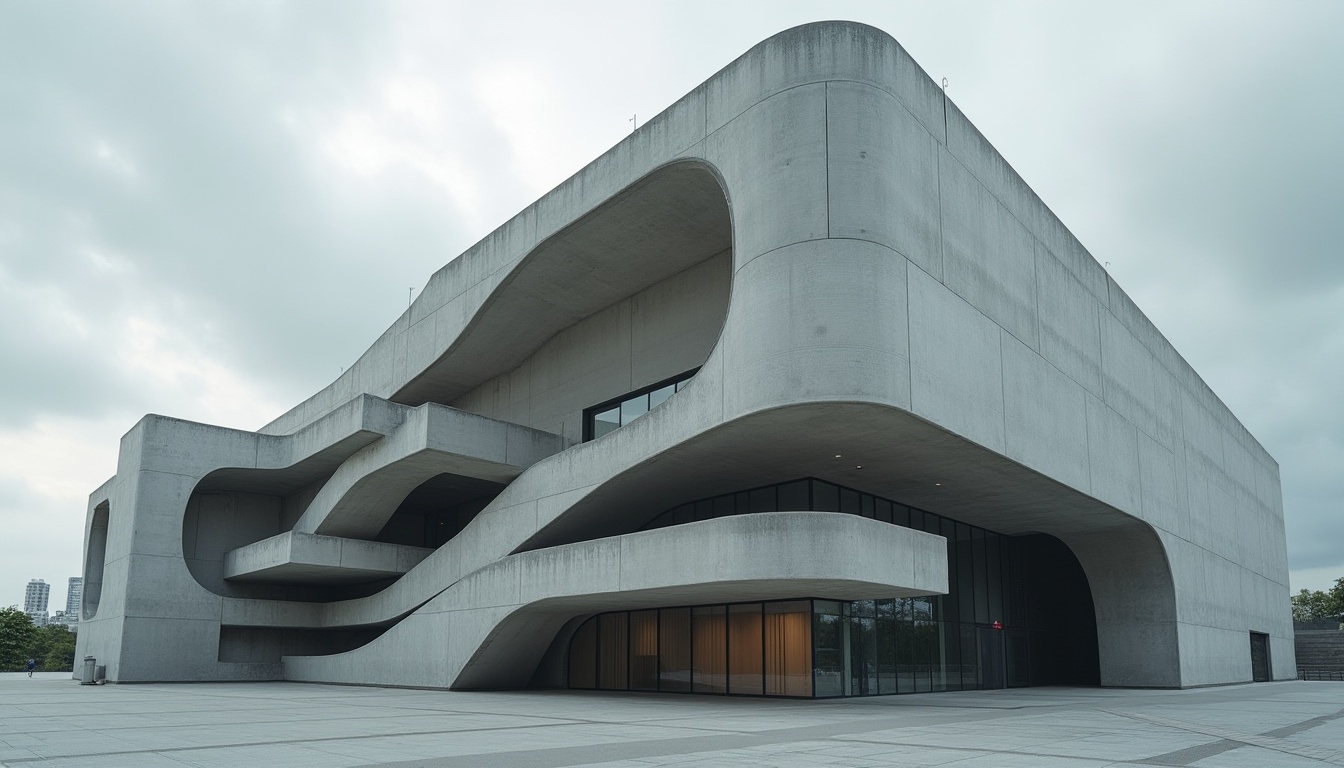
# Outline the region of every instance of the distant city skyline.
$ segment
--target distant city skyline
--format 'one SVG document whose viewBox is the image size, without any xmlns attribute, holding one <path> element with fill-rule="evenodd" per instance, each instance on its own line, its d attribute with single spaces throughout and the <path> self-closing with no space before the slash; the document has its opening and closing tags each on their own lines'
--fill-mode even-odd
<svg viewBox="0 0 1344 768">
<path fill-rule="evenodd" d="M 0 607 L 9 606 L 21 609 L 28 613 L 43 612 L 50 614 L 57 612 L 78 616 L 82 601 L 82 575 L 66 577 L 67 586 L 65 602 L 61 609 L 53 612 L 51 608 L 51 587 L 60 581 L 47 582 L 45 578 L 33 578 L 28 580 L 23 590 L 24 598 L 21 604 L 0 600 Z"/>
</svg>

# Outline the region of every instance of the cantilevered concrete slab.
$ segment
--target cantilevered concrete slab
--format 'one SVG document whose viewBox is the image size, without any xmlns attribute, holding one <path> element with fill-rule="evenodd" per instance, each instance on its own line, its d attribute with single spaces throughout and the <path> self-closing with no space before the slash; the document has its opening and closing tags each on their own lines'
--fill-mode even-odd
<svg viewBox="0 0 1344 768">
<path fill-rule="evenodd" d="M 296 532 L 371 539 L 376 536 L 408 493 L 437 474 L 451 474 L 503 483 L 509 482 L 534 463 L 565 448 L 565 440 L 561 436 L 435 404 L 425 404 L 408 411 L 404 420 L 384 439 L 355 453 L 335 471 L 294 526 Z"/>
<path fill-rule="evenodd" d="M 400 576 L 408 571 L 430 554 L 433 549 L 288 531 L 270 538 L 226 553 L 224 564 L 224 579 L 239 581 L 326 583 L 356 583 Z"/>
</svg>

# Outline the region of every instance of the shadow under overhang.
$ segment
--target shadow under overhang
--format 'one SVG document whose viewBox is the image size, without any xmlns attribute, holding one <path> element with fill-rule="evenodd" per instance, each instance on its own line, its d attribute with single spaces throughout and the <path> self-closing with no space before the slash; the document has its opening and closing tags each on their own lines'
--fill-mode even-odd
<svg viewBox="0 0 1344 768">
<path fill-rule="evenodd" d="M 1005 534 L 1046 533 L 1061 537 L 1130 528 L 1146 523 L 1083 492 L 1044 475 L 993 450 L 953 434 L 902 409 L 872 403 L 830 402 L 786 406 L 737 418 L 664 451 L 605 482 L 514 551 L 524 551 L 637 530 L 656 515 L 682 503 L 759 486 L 812 476 Z"/>
</svg>

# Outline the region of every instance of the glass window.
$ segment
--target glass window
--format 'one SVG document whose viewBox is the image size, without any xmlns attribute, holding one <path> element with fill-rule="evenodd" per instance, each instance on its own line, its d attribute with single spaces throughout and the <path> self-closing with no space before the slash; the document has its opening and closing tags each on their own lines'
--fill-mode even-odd
<svg viewBox="0 0 1344 768">
<path fill-rule="evenodd" d="M 757 489 L 750 491 L 750 496 L 749 513 L 761 513 L 777 511 L 776 496 L 776 490 L 774 486 Z"/>
<path fill-rule="evenodd" d="M 962 685 L 965 690 L 978 689 L 980 676 L 979 659 L 975 625 L 967 623 L 960 624 Z"/>
<path fill-rule="evenodd" d="M 648 407 L 650 411 L 667 400 L 676 390 L 674 384 L 670 384 L 649 393 L 649 400 Z"/>
<path fill-rule="evenodd" d="M 606 690 L 624 690 L 628 688 L 627 613 L 602 614 L 598 619 L 598 664 L 599 688 Z"/>
<path fill-rule="evenodd" d="M 730 693 L 760 695 L 764 693 L 763 637 L 763 624 L 762 605 L 757 603 L 728 606 L 728 680 Z"/>
<path fill-rule="evenodd" d="M 684 504 L 676 507 L 673 514 L 674 524 L 684 524 L 694 521 L 694 505 L 690 504 Z"/>
<path fill-rule="evenodd" d="M 924 513 L 920 510 L 913 508 L 909 508 L 909 521 L 906 526 L 916 530 L 924 530 L 924 526 L 923 521 L 924 517 Z"/>
<path fill-rule="evenodd" d="M 796 481 L 779 486 L 778 493 L 778 511 L 811 511 L 811 506 L 807 481 Z"/>
<path fill-rule="evenodd" d="M 987 571 L 984 533 L 983 529 L 973 528 L 972 533 L 972 560 L 974 583 L 974 615 L 976 623 L 985 624 L 990 623 L 987 581 Z"/>
<path fill-rule="evenodd" d="M 936 624 L 930 621 L 918 619 L 914 622 L 913 637 L 914 648 L 913 653 L 914 667 L 913 672 L 915 692 L 927 692 L 931 690 L 932 676 L 932 665 L 936 640 Z"/>
<path fill-rule="evenodd" d="M 710 520 L 714 518 L 714 506 L 712 500 L 703 500 L 695 503 L 695 508 L 694 517 L 696 521 Z"/>
<path fill-rule="evenodd" d="M 1002 577 L 1002 567 L 1000 553 L 999 536 L 995 534 L 989 534 L 985 540 L 988 595 L 988 617 L 991 622 L 995 620 L 1003 621 L 1005 617 L 1003 606 Z"/>
<path fill-rule="evenodd" d="M 893 523 L 893 503 L 888 500 L 878 498 L 876 501 L 876 519 L 888 523 Z"/>
<path fill-rule="evenodd" d="M 623 401 L 620 406 L 621 424 L 622 426 L 630 424 L 634 420 L 648 412 L 649 408 L 647 395 L 642 395 Z"/>
<path fill-rule="evenodd" d="M 958 571 L 955 523 L 947 518 L 943 518 L 940 533 L 946 540 L 948 568 L 949 573 L 948 594 L 939 600 L 940 605 L 939 616 L 944 620 L 955 622 L 959 621 L 958 578 Z"/>
<path fill-rule="evenodd" d="M 734 496 L 730 495 L 715 497 L 713 500 L 713 517 L 718 518 L 729 516 L 736 514 Z"/>
<path fill-rule="evenodd" d="M 629 614 L 630 686 L 631 690 L 658 690 L 658 622 L 656 610 L 634 611 Z"/>
<path fill-rule="evenodd" d="M 956 561 L 957 569 L 958 609 L 960 622 L 975 622 L 975 584 L 970 527 L 959 523 L 956 527 L 957 539 L 956 544 L 957 552 Z"/>
<path fill-rule="evenodd" d="M 854 601 L 850 606 L 849 631 L 850 651 L 849 655 L 850 679 L 847 694 L 856 696 L 873 695 L 879 693 L 878 674 L 878 652 L 875 607 L 875 600 Z"/>
<path fill-rule="evenodd" d="M 893 523 L 905 527 L 910 527 L 909 508 L 903 505 L 893 503 Z"/>
<path fill-rule="evenodd" d="M 957 624 L 948 622 L 940 622 L 938 627 L 939 631 L 940 653 L 939 666 L 935 671 L 935 690 L 959 690 L 961 686 L 960 653 L 959 633 Z M 938 687 L 940 678 L 944 687 Z"/>
<path fill-rule="evenodd" d="M 856 491 L 846 488 L 839 489 L 840 505 L 840 511 L 845 514 L 857 515 L 861 515 L 861 509 L 860 494 Z"/>
<path fill-rule="evenodd" d="M 813 481 L 813 511 L 834 512 L 840 512 L 838 488 L 832 484 L 821 481 Z"/>
<path fill-rule="evenodd" d="M 663 691 L 689 691 L 691 687 L 691 612 L 689 608 L 675 608 L 659 610 L 659 689 Z"/>
<path fill-rule="evenodd" d="M 877 626 L 877 659 L 879 686 L 879 693 L 892 694 L 897 692 L 896 681 L 896 621 L 894 600 L 880 600 L 876 602 Z"/>
<path fill-rule="evenodd" d="M 924 515 L 924 524 L 923 531 L 941 536 L 940 531 L 941 520 L 940 516 L 926 512 Z"/>
<path fill-rule="evenodd" d="M 576 689 L 592 689 L 596 687 L 597 657 L 597 623 L 595 618 L 590 618 L 577 629 L 571 640 L 569 655 L 569 687 Z"/>
<path fill-rule="evenodd" d="M 693 691 L 700 693 L 723 693 L 727 691 L 726 667 L 727 661 L 725 605 L 695 607 L 692 612 L 693 647 L 692 651 L 693 671 Z"/>
<path fill-rule="evenodd" d="M 767 695 L 812 696 L 811 651 L 811 608 L 808 601 L 765 603 L 765 686 Z"/>
<path fill-rule="evenodd" d="M 613 431 L 621 426 L 620 417 L 620 410 L 617 406 L 593 416 L 592 435 L 593 440 Z"/>
<path fill-rule="evenodd" d="M 874 496 L 866 494 L 861 494 L 861 513 L 863 517 L 873 519 L 876 517 Z"/>
<path fill-rule="evenodd" d="M 842 602 L 814 600 L 813 627 L 813 658 L 815 695 L 819 697 L 844 696 L 849 693 L 849 683 L 845 661 L 849 651 L 849 634 Z"/>
<path fill-rule="evenodd" d="M 896 638 L 896 651 L 897 693 L 910 693 L 915 691 L 915 673 L 916 657 L 914 632 L 909 599 L 897 599 L 895 628 Z"/>
</svg>

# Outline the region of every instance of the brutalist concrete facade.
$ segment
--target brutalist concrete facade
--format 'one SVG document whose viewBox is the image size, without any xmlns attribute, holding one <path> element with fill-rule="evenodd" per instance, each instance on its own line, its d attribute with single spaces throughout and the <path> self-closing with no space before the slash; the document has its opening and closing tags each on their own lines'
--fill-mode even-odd
<svg viewBox="0 0 1344 768">
<path fill-rule="evenodd" d="M 255 433 L 147 416 L 122 439 L 117 475 L 90 496 L 80 654 L 96 655 L 112 681 L 282 679 L 444 687 L 510 687 L 556 678 L 566 634 L 582 617 L 613 609 L 806 596 L 846 600 L 945 593 L 947 552 L 943 538 L 859 517 L 813 511 L 775 512 L 640 530 L 654 516 L 683 502 L 796 477 L 821 477 L 1004 534 L 1046 533 L 1063 541 L 1081 564 L 1093 596 L 1102 685 L 1177 687 L 1251 680 L 1248 633 L 1267 634 L 1274 678 L 1294 676 L 1283 514 L 1277 464 L 1108 275 L 896 41 L 858 23 L 819 23 L 790 30 L 761 43 L 431 277 L 413 305 L 340 379 Z M 596 439 L 585 440 L 592 407 L 692 371 L 695 376 L 649 413 Z"/>
</svg>

